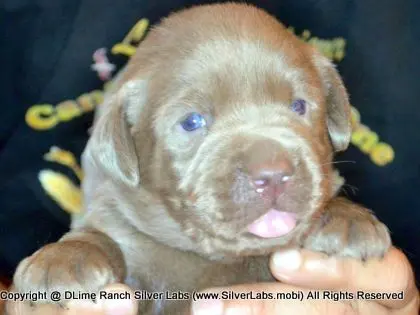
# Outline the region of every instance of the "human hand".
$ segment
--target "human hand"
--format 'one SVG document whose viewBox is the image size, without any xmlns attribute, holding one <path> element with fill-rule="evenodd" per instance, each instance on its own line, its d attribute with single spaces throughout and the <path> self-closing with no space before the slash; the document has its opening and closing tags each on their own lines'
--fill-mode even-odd
<svg viewBox="0 0 420 315">
<path fill-rule="evenodd" d="M 415 285 L 415 280 L 411 266 L 403 253 L 393 247 L 386 255 L 383 260 L 371 260 L 365 263 L 352 259 L 344 259 L 328 258 L 321 254 L 307 251 L 287 251 L 273 255 L 270 265 L 273 274 L 281 283 L 249 284 L 223 288 L 217 288 L 206 290 L 206 292 L 220 292 L 224 291 L 245 292 L 250 291 L 272 293 L 275 297 L 278 292 L 291 292 L 317 290 L 329 290 L 339 292 L 354 292 L 358 291 L 388 293 L 403 291 L 405 297 L 401 300 L 377 300 L 369 301 L 358 299 L 350 301 L 341 300 L 335 302 L 331 299 L 275 300 L 216 300 L 198 301 L 192 304 L 192 315 L 267 315 L 282 314 L 335 315 L 339 314 L 376 315 L 417 315 L 419 311 L 419 292 Z"/>
<path fill-rule="evenodd" d="M 369 261 L 364 264 L 355 260 L 342 260 L 331 258 L 326 258 L 321 254 L 305 251 L 289 253 L 289 257 L 275 255 L 271 261 L 271 268 L 274 276 L 283 283 L 252 284 L 223 288 L 208 289 L 209 292 L 220 292 L 224 290 L 229 290 L 237 292 L 262 291 L 271 293 L 311 290 L 329 290 L 353 292 L 359 290 L 365 292 L 404 292 L 404 300 L 393 300 L 369 301 L 357 300 L 352 304 L 341 301 L 335 302 L 331 300 L 271 300 L 240 300 L 224 301 L 217 310 L 217 304 L 213 304 L 213 309 L 209 309 L 210 305 L 193 304 L 193 315 L 241 314 L 246 315 L 268 315 L 280 313 L 289 314 L 298 313 L 335 315 L 345 313 L 362 315 L 366 314 L 385 315 L 389 314 L 398 315 L 417 315 L 419 308 L 419 292 L 415 285 L 412 269 L 407 259 L 401 251 L 392 248 L 382 261 Z M 107 314 L 122 315 L 136 315 L 137 307 L 136 302 L 132 300 L 118 300 L 122 304 L 113 303 L 112 311 L 106 304 L 84 303 L 80 301 L 75 301 L 69 304 L 67 309 L 57 309 L 57 306 L 48 305 L 31 308 L 25 303 L 8 303 L 8 315 L 37 314 L 47 315 L 51 314 L 68 315 L 103 315 Z M 106 287 L 106 291 L 130 291 L 129 287 L 118 284 Z M 286 264 L 286 268 L 275 265 L 277 257 Z"/>
</svg>

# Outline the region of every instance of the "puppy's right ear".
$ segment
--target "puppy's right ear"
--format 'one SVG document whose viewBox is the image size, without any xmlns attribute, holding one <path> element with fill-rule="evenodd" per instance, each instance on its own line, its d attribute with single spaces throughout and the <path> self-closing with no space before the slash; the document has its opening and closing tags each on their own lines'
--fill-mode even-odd
<svg viewBox="0 0 420 315">
<path fill-rule="evenodd" d="M 140 184 L 140 176 L 139 163 L 135 145 L 131 132 L 131 122 L 139 118 L 129 117 L 135 113 L 139 113 L 140 108 L 146 100 L 145 94 L 145 80 L 127 82 L 124 86 L 108 97 L 101 106 L 100 112 L 87 147 L 87 156 L 94 165 L 105 172 L 114 179 L 123 183 L 129 186 L 134 187 Z"/>
</svg>

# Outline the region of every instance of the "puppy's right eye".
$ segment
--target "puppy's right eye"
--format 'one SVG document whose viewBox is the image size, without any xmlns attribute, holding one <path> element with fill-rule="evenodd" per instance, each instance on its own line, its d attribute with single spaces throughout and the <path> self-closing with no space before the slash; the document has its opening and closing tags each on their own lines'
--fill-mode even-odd
<svg viewBox="0 0 420 315">
<path fill-rule="evenodd" d="M 304 115 L 306 112 L 306 101 L 302 99 L 297 99 L 292 102 L 291 107 L 292 111 L 296 112 L 299 115 Z"/>
<path fill-rule="evenodd" d="M 207 124 L 206 120 L 205 119 L 201 114 L 197 113 L 193 112 L 195 113 L 190 113 L 185 119 L 181 121 L 181 125 L 184 130 L 190 132 L 206 126 Z"/>
</svg>

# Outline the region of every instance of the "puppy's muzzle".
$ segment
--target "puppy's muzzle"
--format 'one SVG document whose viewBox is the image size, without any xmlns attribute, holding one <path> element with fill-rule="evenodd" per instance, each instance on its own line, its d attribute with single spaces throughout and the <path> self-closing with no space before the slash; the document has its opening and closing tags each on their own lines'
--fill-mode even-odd
<svg viewBox="0 0 420 315">
<path fill-rule="evenodd" d="M 241 163 L 243 166 L 242 170 L 248 179 L 249 190 L 248 195 L 256 195 L 256 202 L 252 202 L 247 205 L 248 211 L 255 212 L 259 207 L 262 214 L 259 218 L 248 227 L 247 231 L 253 234 L 261 237 L 270 238 L 280 236 L 291 230 L 296 224 L 295 217 L 295 213 L 285 210 L 285 196 L 290 190 L 295 179 L 295 162 L 289 153 L 279 142 L 272 139 L 262 137 L 254 140 L 251 144 L 246 146 L 242 152 Z M 256 204 L 264 205 L 262 207 Z"/>
<path fill-rule="evenodd" d="M 274 141 L 268 139 L 254 142 L 247 150 L 244 155 L 245 159 L 245 167 L 250 177 L 251 183 L 257 193 L 266 200 L 270 200 L 271 206 L 275 207 L 277 199 L 284 193 L 286 185 L 293 179 L 295 168 L 288 153 Z"/>
</svg>

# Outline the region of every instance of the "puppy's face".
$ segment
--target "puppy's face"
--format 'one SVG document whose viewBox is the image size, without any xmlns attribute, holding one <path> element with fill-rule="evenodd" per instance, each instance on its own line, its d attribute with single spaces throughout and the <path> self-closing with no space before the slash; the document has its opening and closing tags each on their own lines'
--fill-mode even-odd
<svg viewBox="0 0 420 315">
<path fill-rule="evenodd" d="M 341 150 L 347 147 L 350 134 L 348 99 L 339 76 L 330 63 L 310 47 L 300 41 L 264 12 L 248 6 L 232 5 L 195 8 L 171 17 L 149 35 L 128 67 L 125 83 L 114 98 L 113 115 L 119 121 L 110 123 L 109 113 L 102 120 L 112 129 L 108 138 L 120 137 L 111 146 L 114 151 L 111 166 L 114 177 L 124 185 L 135 187 L 140 182 L 142 188 L 159 195 L 170 216 L 181 226 L 181 231 L 195 243 L 197 251 L 214 258 L 238 255 L 263 254 L 289 242 L 305 230 L 309 221 L 332 195 L 332 149 Z M 194 26 L 194 15 L 202 26 L 186 35 L 187 26 L 180 27 L 181 21 Z M 260 33 L 251 28 L 251 24 L 260 25 Z M 226 20 L 235 21 L 235 14 L 239 14 L 236 23 L 221 23 Z M 212 16 L 220 20 L 218 24 L 211 20 Z M 248 21 L 247 17 L 252 16 L 253 21 Z"/>
</svg>

